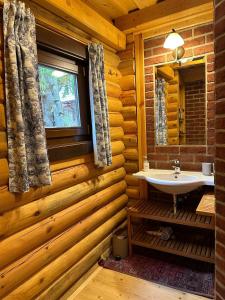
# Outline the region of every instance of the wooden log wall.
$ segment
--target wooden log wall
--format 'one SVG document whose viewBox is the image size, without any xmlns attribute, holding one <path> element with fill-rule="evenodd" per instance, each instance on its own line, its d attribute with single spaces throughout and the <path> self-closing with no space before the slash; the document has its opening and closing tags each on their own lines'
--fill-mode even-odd
<svg viewBox="0 0 225 300">
<path fill-rule="evenodd" d="M 93 155 L 88 155 L 77 157 L 64 161 L 59 161 L 51 164 L 52 178 L 52 185 L 41 188 L 32 189 L 28 192 L 23 194 L 13 194 L 8 191 L 8 172 L 7 149 L 5 118 L 5 108 L 3 72 L 2 61 L 0 65 L 1 78 L 0 83 L 0 229 L 0 299 L 58 299 L 79 279 L 81 275 L 88 271 L 110 245 L 110 240 L 112 233 L 126 218 L 126 212 L 125 207 L 128 200 L 126 193 L 126 171 L 124 167 L 125 161 L 123 153 L 125 148 L 124 141 L 124 120 L 121 96 L 121 88 L 117 81 L 123 78 L 118 68 L 121 59 L 113 51 L 105 50 L 105 63 L 107 87 L 107 92 L 109 101 L 110 127 L 113 157 L 113 162 L 111 166 L 99 169 L 94 166 Z M 126 154 L 132 163 L 136 155 L 134 149 Z M 129 117 L 126 121 L 130 121 Z"/>
<path fill-rule="evenodd" d="M 167 108 L 166 106 L 167 112 L 167 116 L 168 144 L 171 145 L 179 145 L 180 141 L 179 136 L 180 138 L 179 117 L 180 97 L 180 92 L 179 75 L 177 71 L 175 71 L 175 76 L 173 80 L 167 82 Z"/>
<path fill-rule="evenodd" d="M 132 35 L 127 35 L 127 45 L 126 50 L 118 52 L 120 59 L 120 63 L 118 67 L 122 76 L 119 81 L 120 86 L 122 91 L 120 98 L 123 104 L 122 113 L 124 120 L 123 125 L 124 135 L 123 139 L 125 147 L 124 153 L 125 161 L 125 168 L 127 173 L 126 177 L 127 187 L 126 193 L 129 198 L 129 206 L 140 198 L 140 181 L 131 174 L 139 171 L 138 143 L 137 130 L 137 111 L 136 94 L 135 71 L 135 51 L 134 40 Z"/>
</svg>

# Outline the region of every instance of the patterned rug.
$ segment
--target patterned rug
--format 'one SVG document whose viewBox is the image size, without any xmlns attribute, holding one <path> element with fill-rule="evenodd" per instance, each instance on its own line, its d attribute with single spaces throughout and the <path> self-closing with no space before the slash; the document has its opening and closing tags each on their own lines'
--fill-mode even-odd
<svg viewBox="0 0 225 300">
<path fill-rule="evenodd" d="M 111 256 L 106 261 L 102 260 L 98 263 L 103 267 L 153 282 L 159 284 L 174 288 L 186 292 L 204 296 L 209 298 L 213 298 L 214 282 L 214 269 L 212 265 L 182 258 L 182 262 L 178 257 L 164 255 L 150 255 L 134 254 L 133 256 L 117 261 Z"/>
</svg>

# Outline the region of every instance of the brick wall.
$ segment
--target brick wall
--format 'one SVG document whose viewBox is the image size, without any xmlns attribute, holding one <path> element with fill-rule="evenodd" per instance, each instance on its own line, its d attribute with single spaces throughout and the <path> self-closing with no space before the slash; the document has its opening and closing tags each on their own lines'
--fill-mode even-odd
<svg viewBox="0 0 225 300">
<path fill-rule="evenodd" d="M 225 300 L 225 0 L 215 0 L 215 48 L 216 58 L 215 62 L 216 76 L 216 213 L 216 272 L 216 300 Z"/>
<path fill-rule="evenodd" d="M 154 140 L 154 65 L 169 62 L 173 60 L 170 50 L 164 49 L 162 46 L 165 39 L 165 35 L 150 39 L 145 41 L 145 93 L 146 113 L 148 156 L 152 168 L 171 168 L 170 160 L 178 157 L 181 161 L 181 167 L 185 170 L 200 170 L 202 161 L 212 162 L 214 158 L 214 144 L 215 134 L 214 123 L 215 113 L 214 84 L 214 55 L 213 32 L 213 28 L 212 24 L 206 24 L 200 26 L 188 28 L 179 32 L 185 40 L 185 44 L 184 46 L 186 51 L 184 57 L 188 57 L 206 55 L 207 84 L 206 93 L 207 108 L 206 112 L 207 116 L 207 121 L 206 144 L 199 146 L 155 146 Z"/>
<path fill-rule="evenodd" d="M 197 80 L 199 81 L 189 82 L 185 83 L 185 100 L 186 122 L 186 145 L 198 145 L 205 144 L 205 116 L 206 118 L 205 111 L 205 84 L 204 80 Z"/>
</svg>

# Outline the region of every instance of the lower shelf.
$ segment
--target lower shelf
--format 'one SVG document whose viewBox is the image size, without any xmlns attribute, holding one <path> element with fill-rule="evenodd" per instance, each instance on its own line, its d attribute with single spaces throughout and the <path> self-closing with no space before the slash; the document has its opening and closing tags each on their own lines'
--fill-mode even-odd
<svg viewBox="0 0 225 300">
<path fill-rule="evenodd" d="M 131 244 L 140 246 L 160 251 L 177 255 L 194 259 L 210 263 L 214 263 L 214 250 L 213 245 L 210 245 L 205 239 L 201 240 L 197 240 L 193 238 L 187 237 L 173 239 L 166 241 L 161 240 L 159 237 L 151 236 L 145 232 L 147 228 L 143 226 L 139 226 L 134 232 L 131 240 Z"/>
</svg>

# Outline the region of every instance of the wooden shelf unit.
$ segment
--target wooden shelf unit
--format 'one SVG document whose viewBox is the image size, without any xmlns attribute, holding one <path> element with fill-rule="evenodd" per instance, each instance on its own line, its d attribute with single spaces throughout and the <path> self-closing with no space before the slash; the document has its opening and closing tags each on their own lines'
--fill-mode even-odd
<svg viewBox="0 0 225 300">
<path fill-rule="evenodd" d="M 210 216 L 205 216 L 196 214 L 195 210 L 189 207 L 186 207 L 178 210 L 175 216 L 171 207 L 171 203 L 160 201 L 140 201 L 135 205 L 129 208 L 128 211 L 129 215 L 135 217 L 164 222 L 182 225 L 200 228 L 214 230 L 215 227 L 214 218 Z"/>
<path fill-rule="evenodd" d="M 129 248 L 130 256 L 132 253 L 132 246 L 135 245 L 145 247 L 151 249 L 169 253 L 194 259 L 205 262 L 214 263 L 214 247 L 213 243 L 210 243 L 210 237 L 212 236 L 215 225 L 213 216 L 204 216 L 196 214 L 194 207 L 185 207 L 178 210 L 176 215 L 174 215 L 170 203 L 162 201 L 139 201 L 138 203 L 128 209 L 128 228 Z M 167 241 L 164 241 L 158 237 L 150 235 L 146 233 L 147 228 L 145 225 L 133 226 L 132 222 L 132 218 L 138 218 L 142 219 L 168 223 L 182 226 L 209 230 L 209 232 L 205 232 L 205 238 L 196 240 L 195 235 L 195 230 L 193 235 L 187 234 L 187 233 L 179 235 L 175 234 L 175 238 Z"/>
<path fill-rule="evenodd" d="M 131 243 L 132 245 L 136 245 L 164 252 L 173 254 L 190 258 L 210 263 L 214 263 L 214 251 L 213 247 L 211 247 L 207 241 L 199 242 L 193 239 L 188 238 L 183 240 L 178 238 L 179 239 L 171 239 L 167 241 L 162 240 L 158 237 L 152 236 L 146 233 L 147 228 L 143 226 L 139 226 L 134 232 L 132 236 Z"/>
</svg>

